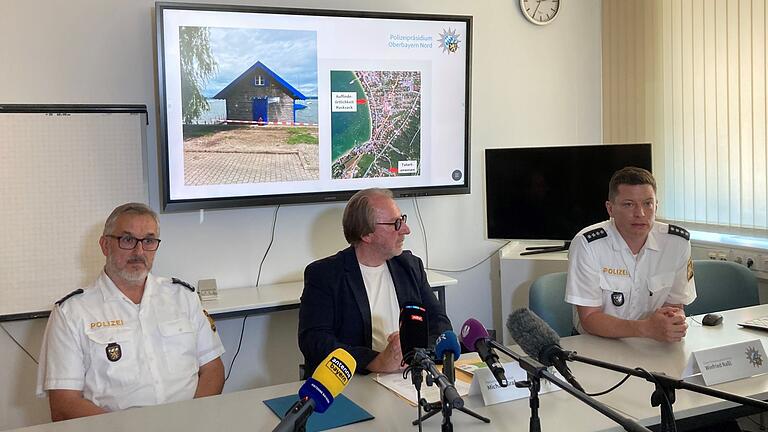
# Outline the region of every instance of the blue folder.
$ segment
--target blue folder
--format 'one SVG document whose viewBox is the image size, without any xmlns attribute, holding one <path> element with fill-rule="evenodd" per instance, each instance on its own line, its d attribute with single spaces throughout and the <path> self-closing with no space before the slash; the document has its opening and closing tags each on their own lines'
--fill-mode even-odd
<svg viewBox="0 0 768 432">
<path fill-rule="evenodd" d="M 325 413 L 313 413 L 309 418 L 306 424 L 306 432 L 314 432 L 328 430 L 346 425 L 373 419 L 375 417 L 350 400 L 341 393 L 334 400 Z M 293 394 L 286 396 L 263 401 L 281 420 L 291 406 L 298 400 L 298 395 Z"/>
</svg>

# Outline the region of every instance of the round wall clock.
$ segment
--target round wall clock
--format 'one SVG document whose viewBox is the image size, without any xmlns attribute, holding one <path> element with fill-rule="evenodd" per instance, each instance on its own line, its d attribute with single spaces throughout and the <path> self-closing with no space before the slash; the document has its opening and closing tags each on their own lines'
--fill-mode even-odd
<svg viewBox="0 0 768 432">
<path fill-rule="evenodd" d="M 545 25 L 551 23 L 557 16 L 560 10 L 560 0 L 520 0 L 520 5 L 523 15 L 532 23 L 538 25 Z"/>
</svg>

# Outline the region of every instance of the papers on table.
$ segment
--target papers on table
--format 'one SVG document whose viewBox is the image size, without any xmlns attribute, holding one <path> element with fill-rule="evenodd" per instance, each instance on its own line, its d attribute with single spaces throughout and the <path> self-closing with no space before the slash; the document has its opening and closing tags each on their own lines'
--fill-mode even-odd
<svg viewBox="0 0 768 432">
<path fill-rule="evenodd" d="M 374 377 L 375 381 L 392 391 L 402 398 L 408 401 L 411 405 L 416 406 L 418 402 L 416 390 L 412 382 L 410 374 L 407 379 L 403 378 L 402 372 L 387 374 L 379 374 Z M 436 383 L 431 386 L 426 386 L 426 375 L 421 385 L 421 397 L 426 399 L 429 402 L 436 402 L 440 400 L 440 390 Z M 454 385 L 460 396 L 468 396 L 470 384 L 466 380 L 458 374 L 456 374 L 456 382 Z"/>
</svg>

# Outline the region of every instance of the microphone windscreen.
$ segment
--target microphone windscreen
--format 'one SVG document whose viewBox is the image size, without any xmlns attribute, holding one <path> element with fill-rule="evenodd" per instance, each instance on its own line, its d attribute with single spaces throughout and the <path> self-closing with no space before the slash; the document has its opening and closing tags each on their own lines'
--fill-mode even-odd
<svg viewBox="0 0 768 432">
<path fill-rule="evenodd" d="M 411 302 L 406 302 L 401 310 L 399 321 L 399 335 L 402 355 L 405 358 L 417 348 L 427 348 L 429 335 L 428 330 L 428 322 L 426 310 L 422 305 Z"/>
<path fill-rule="evenodd" d="M 515 342 L 530 356 L 534 358 L 546 366 L 551 366 L 551 361 L 541 358 L 541 352 L 542 348 L 553 345 L 559 345 L 560 340 L 558 334 L 544 321 L 534 313 L 526 308 L 521 308 L 514 311 L 509 316 L 507 322 L 507 328 Z"/>
<path fill-rule="evenodd" d="M 476 351 L 476 342 L 480 339 L 491 339 L 484 325 L 474 318 L 469 318 L 462 326 L 460 334 L 461 341 L 468 350 Z"/>
<path fill-rule="evenodd" d="M 435 352 L 436 358 L 442 359 L 446 353 L 453 353 L 454 360 L 459 359 L 461 352 L 461 348 L 456 335 L 452 330 L 447 330 L 438 337 L 436 341 Z"/>
<path fill-rule="evenodd" d="M 342 392 L 352 377 L 356 368 L 356 361 L 347 351 L 341 348 L 337 348 L 324 359 L 316 369 L 311 377 L 303 384 L 299 390 L 299 398 L 309 398 L 315 402 L 315 411 L 321 413 L 326 411 L 336 396 Z"/>
</svg>

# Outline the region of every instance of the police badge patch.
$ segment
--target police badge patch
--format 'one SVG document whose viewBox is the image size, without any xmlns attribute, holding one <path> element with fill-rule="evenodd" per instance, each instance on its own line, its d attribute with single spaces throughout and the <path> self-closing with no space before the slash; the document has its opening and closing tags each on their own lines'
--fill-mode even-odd
<svg viewBox="0 0 768 432">
<path fill-rule="evenodd" d="M 624 303 L 624 294 L 621 292 L 613 292 L 611 295 L 612 302 L 615 306 L 619 307 L 623 305 Z"/>
<path fill-rule="evenodd" d="M 114 342 L 108 344 L 106 348 L 106 353 L 107 359 L 111 361 L 111 362 L 115 362 L 121 359 L 122 355 L 121 346 Z"/>
<path fill-rule="evenodd" d="M 212 318 L 208 312 L 204 309 L 203 308 L 203 312 L 207 319 L 213 332 L 216 332 L 217 330 L 214 319 Z"/>
<path fill-rule="evenodd" d="M 692 260 L 692 258 L 689 258 L 687 266 L 687 280 L 690 281 L 694 276 L 694 268 Z"/>
</svg>

